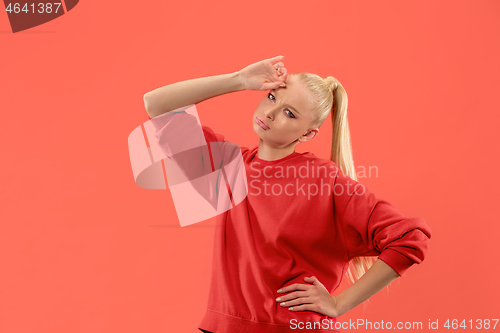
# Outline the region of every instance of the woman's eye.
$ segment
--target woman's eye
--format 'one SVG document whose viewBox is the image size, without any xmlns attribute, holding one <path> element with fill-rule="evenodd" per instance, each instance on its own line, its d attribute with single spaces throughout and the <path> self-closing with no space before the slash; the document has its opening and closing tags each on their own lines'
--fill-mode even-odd
<svg viewBox="0 0 500 333">
<path fill-rule="evenodd" d="M 293 118 L 295 118 L 294 114 L 289 110 L 287 108 L 285 111 L 288 117 Z M 268 98 L 272 98 L 270 99 L 274 101 L 275 99 L 274 95 L 273 95 L 270 93 L 268 93 Z"/>
</svg>

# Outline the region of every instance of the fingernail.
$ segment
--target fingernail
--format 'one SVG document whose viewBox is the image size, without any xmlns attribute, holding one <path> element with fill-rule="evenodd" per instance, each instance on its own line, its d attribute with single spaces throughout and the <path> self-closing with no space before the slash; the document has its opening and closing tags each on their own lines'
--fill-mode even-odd
<svg viewBox="0 0 500 333">
<path fill-rule="evenodd" d="M 281 293 L 282 291 L 282 289 L 280 289 L 276 292 Z"/>
<path fill-rule="evenodd" d="M 281 299 L 279 296 L 276 300 L 276 301 L 280 301 Z"/>
</svg>

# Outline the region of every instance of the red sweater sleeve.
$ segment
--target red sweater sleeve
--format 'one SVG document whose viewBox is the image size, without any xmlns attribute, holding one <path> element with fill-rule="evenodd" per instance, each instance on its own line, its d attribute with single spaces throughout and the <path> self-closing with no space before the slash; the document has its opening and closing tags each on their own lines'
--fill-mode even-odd
<svg viewBox="0 0 500 333">
<path fill-rule="evenodd" d="M 206 142 L 224 142 L 226 141 L 223 134 L 216 133 L 209 127 L 207 126 L 202 126 L 203 133 L 205 137 Z M 167 121 L 159 121 L 154 123 L 154 125 L 157 130 L 158 131 L 168 123 L 168 119 Z M 154 119 L 152 118 L 148 116 L 150 120 Z"/>
<path fill-rule="evenodd" d="M 428 243 L 431 237 L 431 230 L 423 218 L 417 217 L 412 218 L 404 216 L 388 201 L 378 198 L 362 184 L 339 172 L 336 178 L 334 188 L 335 205 L 344 234 L 349 259 L 360 256 L 377 256 L 395 270 L 400 276 L 415 263 L 420 264 L 424 259 L 428 250 Z"/>
</svg>

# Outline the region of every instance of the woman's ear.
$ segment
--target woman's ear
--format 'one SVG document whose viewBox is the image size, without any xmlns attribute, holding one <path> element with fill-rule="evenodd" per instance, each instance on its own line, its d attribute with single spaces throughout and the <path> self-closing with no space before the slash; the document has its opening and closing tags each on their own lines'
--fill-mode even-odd
<svg viewBox="0 0 500 333">
<path fill-rule="evenodd" d="M 310 140 L 314 138 L 319 133 L 319 129 L 315 127 L 316 128 L 309 129 L 308 132 L 307 132 L 300 137 L 299 140 L 301 142 L 305 142 Z"/>
</svg>

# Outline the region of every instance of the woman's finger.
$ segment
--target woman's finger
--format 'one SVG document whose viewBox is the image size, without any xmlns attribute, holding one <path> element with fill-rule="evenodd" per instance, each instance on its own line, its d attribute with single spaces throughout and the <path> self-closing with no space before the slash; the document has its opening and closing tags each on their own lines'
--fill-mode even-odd
<svg viewBox="0 0 500 333">
<path fill-rule="evenodd" d="M 304 304 L 311 304 L 315 303 L 309 298 L 305 297 L 301 298 L 297 298 L 287 301 L 279 302 L 280 306 L 285 307 L 289 307 Z"/>
<path fill-rule="evenodd" d="M 280 55 L 269 59 L 267 60 L 270 60 L 273 64 L 284 59 L 284 56 Z"/>
<path fill-rule="evenodd" d="M 297 291 L 290 293 L 283 296 L 278 296 L 280 297 L 276 298 L 276 301 L 280 303 L 281 302 L 291 301 L 291 300 L 299 298 L 305 298 L 310 296 L 308 292 L 309 291 Z"/>
<path fill-rule="evenodd" d="M 287 80 L 288 76 L 288 74 L 286 70 L 287 69 L 284 69 L 284 73 L 280 75 L 279 79 L 284 83 L 282 84 L 285 84 Z"/>
<path fill-rule="evenodd" d="M 310 285 L 303 284 L 297 283 L 295 283 L 293 284 L 282 288 L 277 291 L 279 293 L 284 293 L 295 290 L 308 290 L 310 287 Z"/>
<path fill-rule="evenodd" d="M 302 304 L 304 305 L 300 305 L 287 308 L 291 311 L 312 311 L 316 310 L 316 307 L 313 305 L 315 304 Z"/>
<path fill-rule="evenodd" d="M 262 84 L 262 86 L 260 90 L 270 90 L 279 88 L 282 84 L 283 85 L 285 84 L 282 82 L 274 82 L 272 83 L 266 83 Z"/>
<path fill-rule="evenodd" d="M 284 66 L 285 65 L 281 62 L 274 64 L 274 67 L 277 69 L 283 68 Z"/>
</svg>

